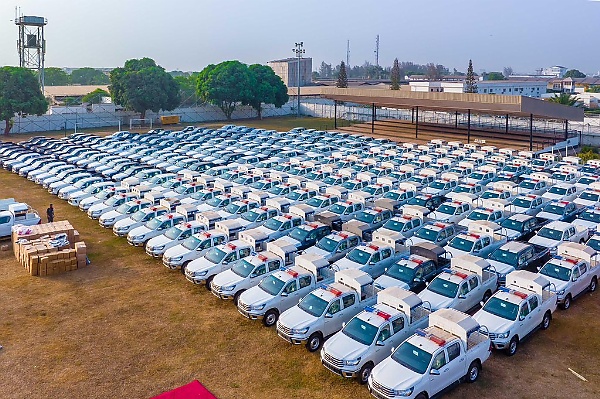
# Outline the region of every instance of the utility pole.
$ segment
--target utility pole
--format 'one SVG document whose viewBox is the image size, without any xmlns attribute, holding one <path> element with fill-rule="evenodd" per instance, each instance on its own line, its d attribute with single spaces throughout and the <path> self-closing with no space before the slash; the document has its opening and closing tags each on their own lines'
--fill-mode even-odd
<svg viewBox="0 0 600 399">
<path fill-rule="evenodd" d="M 297 114 L 298 118 L 300 115 L 300 100 L 301 70 L 300 65 L 302 58 L 306 51 L 303 48 L 303 42 L 298 42 L 300 43 L 295 43 L 295 48 L 291 50 L 296 54 L 297 60 Z"/>
<path fill-rule="evenodd" d="M 347 40 L 347 46 L 346 63 L 346 67 L 349 68 L 350 62 L 349 64 L 350 56 L 350 40 Z"/>
<path fill-rule="evenodd" d="M 376 37 L 376 41 L 375 56 L 375 64 L 378 68 L 379 64 L 379 52 L 380 42 L 379 33 Z"/>
</svg>

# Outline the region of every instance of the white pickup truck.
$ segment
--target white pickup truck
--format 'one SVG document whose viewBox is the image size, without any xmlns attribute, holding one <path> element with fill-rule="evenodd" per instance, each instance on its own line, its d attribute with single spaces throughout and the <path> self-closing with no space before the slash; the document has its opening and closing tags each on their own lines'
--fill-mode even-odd
<svg viewBox="0 0 600 399">
<path fill-rule="evenodd" d="M 397 253 L 394 247 L 384 242 L 374 241 L 368 244 L 360 245 L 351 250 L 345 257 L 339 260 L 332 265 L 334 270 L 354 269 L 359 269 L 366 272 L 371 275 L 374 279 L 380 276 L 384 273 L 386 268 L 390 266 L 400 258 L 400 253 Z"/>
<path fill-rule="evenodd" d="M 573 225 L 569 223 L 561 221 L 552 221 L 540 229 L 535 236 L 529 239 L 529 243 L 542 246 L 550 249 L 551 253 L 555 253 L 558 246 L 564 242 L 570 242 L 583 243 L 588 240 L 590 233 L 588 228 L 583 226 Z"/>
<path fill-rule="evenodd" d="M 572 300 L 582 294 L 588 292 L 594 292 L 597 287 L 598 280 L 600 277 L 600 269 L 595 258 L 597 254 L 596 250 L 583 244 L 573 243 L 564 243 L 558 246 L 558 251 L 557 256 L 547 262 L 540 270 L 538 274 L 546 278 L 551 284 L 551 288 L 558 296 L 558 304 L 565 310 L 570 308 Z"/>
<path fill-rule="evenodd" d="M 127 236 L 127 240 L 130 245 L 144 247 L 147 242 L 152 238 L 162 234 L 169 228 L 186 221 L 186 217 L 184 215 L 176 213 L 167 213 L 169 214 L 164 214 L 153 219 L 143 225 L 130 230 Z"/>
<path fill-rule="evenodd" d="M 286 341 L 296 345 L 305 345 L 310 352 L 314 352 L 320 349 L 325 339 L 340 330 L 344 323 L 348 321 L 367 306 L 375 305 L 376 299 L 372 278 L 367 274 L 359 270 L 344 270 L 335 273 L 335 282 L 316 289 L 307 295 L 295 306 L 282 313 L 277 324 L 278 335 Z"/>
<path fill-rule="evenodd" d="M 126 237 L 129 232 L 133 229 L 143 225 L 148 222 L 157 217 L 165 214 L 169 212 L 168 208 L 161 206 L 153 206 L 139 210 L 129 217 L 116 221 L 112 228 L 114 235 L 121 237 Z"/>
<path fill-rule="evenodd" d="M 181 242 L 189 238 L 193 235 L 208 230 L 207 226 L 195 220 L 192 220 L 187 222 L 183 222 L 168 229 L 162 234 L 152 238 L 145 244 L 145 250 L 148 255 L 154 258 L 162 258 L 165 251 L 177 245 Z"/>
<path fill-rule="evenodd" d="M 304 254 L 312 254 L 317 255 L 328 261 L 329 263 L 333 263 L 344 257 L 348 252 L 360 244 L 361 242 L 360 238 L 355 234 L 343 231 L 339 232 L 334 231 L 322 238 L 313 246 L 308 248 L 301 253 Z"/>
<path fill-rule="evenodd" d="M 426 327 L 430 311 L 422 302 L 416 294 L 397 287 L 391 287 L 378 293 L 376 305 L 368 307 L 345 324 L 342 330 L 332 336 L 329 340 L 325 342 L 320 353 L 322 364 L 329 370 L 336 374 L 346 378 L 356 378 L 360 384 L 366 384 L 373 368 L 389 355 L 391 348 L 395 347 L 414 333 L 417 329 Z"/>
<path fill-rule="evenodd" d="M 424 399 L 432 397 L 459 381 L 474 382 L 478 379 L 483 364 L 491 355 L 490 340 L 487 336 L 479 332 L 480 326 L 471 316 L 452 309 L 442 309 L 430 315 L 428 329 L 419 330 L 405 341 L 386 359 L 374 368 L 368 382 L 368 387 L 371 394 L 378 399 L 387 399 L 399 397 Z"/>
<path fill-rule="evenodd" d="M 6 237 L 11 235 L 12 227 L 16 225 L 32 226 L 41 223 L 41 218 L 37 212 L 24 203 L 16 202 L 13 198 L 0 200 L 0 237 Z"/>
<path fill-rule="evenodd" d="M 486 221 L 478 221 L 470 223 L 468 227 L 468 232 L 458 234 L 443 248 L 454 257 L 470 254 L 481 257 L 486 257 L 497 248 L 507 242 L 507 237 L 501 234 L 501 226 L 495 223 Z"/>
<path fill-rule="evenodd" d="M 103 227 L 112 229 L 114 225 L 117 221 L 125 219 L 131 216 L 140 210 L 147 208 L 153 205 L 149 200 L 143 199 L 135 199 L 124 203 L 117 208 L 103 214 L 99 219 L 99 224 Z"/>
<path fill-rule="evenodd" d="M 172 270 L 180 269 L 184 273 L 186 265 L 193 260 L 202 257 L 211 248 L 225 243 L 229 240 L 227 234 L 221 231 L 213 229 L 194 234 L 179 244 L 165 250 L 162 259 L 163 265 Z"/>
<path fill-rule="evenodd" d="M 453 308 L 461 311 L 466 312 L 474 308 L 482 301 L 487 301 L 497 289 L 498 285 L 498 275 L 491 269 L 487 260 L 471 255 L 462 255 L 464 256 L 452 258 L 450 269 L 445 269 L 435 278 L 431 282 L 419 295 L 424 302 L 429 302 L 433 311 L 444 308 Z"/>
<path fill-rule="evenodd" d="M 474 316 L 475 320 L 484 327 L 479 331 L 489 336 L 495 349 L 504 350 L 508 356 L 514 355 L 517 351 L 520 342 L 539 328 L 546 330 L 551 323 L 552 315 L 557 306 L 557 294 L 551 291 L 551 284 L 546 278 L 524 270 L 518 270 L 508 274 L 506 278 L 506 286 L 499 289 L 483 306 Z"/>
<path fill-rule="evenodd" d="M 119 186 L 111 186 L 105 188 L 99 192 L 91 196 L 84 198 L 80 201 L 78 206 L 80 210 L 87 212 L 91 207 L 102 202 L 107 200 L 114 195 L 127 193 L 129 191 L 127 188 Z"/>
</svg>

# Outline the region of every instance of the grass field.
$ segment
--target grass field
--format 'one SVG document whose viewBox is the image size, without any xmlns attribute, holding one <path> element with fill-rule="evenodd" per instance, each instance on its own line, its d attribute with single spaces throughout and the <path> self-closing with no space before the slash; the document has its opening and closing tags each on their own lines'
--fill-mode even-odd
<svg viewBox="0 0 600 399">
<path fill-rule="evenodd" d="M 0 198 L 13 197 L 26 202 L 42 212 L 52 202 L 55 206 L 57 220 L 68 219 L 87 243 L 92 263 L 87 268 L 59 275 L 41 278 L 28 276 L 10 252 L 0 252 L 0 346 L 0 398 L 147 398 L 195 379 L 201 380 L 217 397 L 225 399 L 244 398 L 370 398 L 367 388 L 335 376 L 321 366 L 318 354 L 310 354 L 302 347 L 293 347 L 278 338 L 274 329 L 268 329 L 239 315 L 232 303 L 219 300 L 204 289 L 188 283 L 180 273 L 168 270 L 157 260 L 150 259 L 141 249 L 131 247 L 82 213 L 31 182 L 0 169 Z M 558 310 L 549 330 L 538 332 L 521 346 L 519 353 L 511 358 L 496 352 L 484 366 L 484 372 L 476 384 L 459 386 L 444 397 L 465 399 L 486 398 L 596 398 L 600 396 L 600 321 L 600 293 L 586 294 L 576 300 L 568 312 Z M 567 369 L 571 368 L 589 380 L 585 383 Z M 266 127 L 276 126 L 256 121 L 247 125 Z M 297 120 L 287 122 L 297 127 Z"/>
</svg>

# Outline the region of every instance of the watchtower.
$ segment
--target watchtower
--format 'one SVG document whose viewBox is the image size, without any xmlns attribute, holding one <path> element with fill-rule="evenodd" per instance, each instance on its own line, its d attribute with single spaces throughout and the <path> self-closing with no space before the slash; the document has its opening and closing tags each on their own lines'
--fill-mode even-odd
<svg viewBox="0 0 600 399">
<path fill-rule="evenodd" d="M 44 87 L 44 72 L 46 43 L 44 33 L 44 28 L 47 24 L 47 19 L 35 16 L 19 16 L 15 19 L 15 23 L 19 28 L 17 44 L 19 55 L 20 67 L 38 71 L 40 87 L 43 93 Z"/>
</svg>

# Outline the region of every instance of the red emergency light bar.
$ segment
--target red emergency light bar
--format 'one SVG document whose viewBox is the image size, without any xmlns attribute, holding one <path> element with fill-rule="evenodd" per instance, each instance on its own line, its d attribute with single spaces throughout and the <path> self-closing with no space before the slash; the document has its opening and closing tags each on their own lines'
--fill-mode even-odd
<svg viewBox="0 0 600 399">
<path fill-rule="evenodd" d="M 173 219 L 174 215 L 170 214 L 168 215 L 167 216 L 168 219 Z"/>
<path fill-rule="evenodd" d="M 286 268 L 285 271 L 287 273 L 293 277 L 295 278 L 298 277 L 299 273 L 296 271 L 292 270 L 288 268 Z"/>
<path fill-rule="evenodd" d="M 471 233 L 470 233 L 467 235 L 476 239 L 479 239 L 481 236 L 477 234 Z"/>
<path fill-rule="evenodd" d="M 208 238 L 212 237 L 211 236 L 211 233 L 207 232 L 203 232 L 202 235 Z"/>
<path fill-rule="evenodd" d="M 380 250 L 379 249 L 379 246 L 371 244 L 367 246 L 369 247 L 368 248 L 372 249 L 376 251 Z"/>
<path fill-rule="evenodd" d="M 350 236 L 348 234 L 344 233 L 338 233 L 338 234 L 342 239 L 346 239 Z"/>
<path fill-rule="evenodd" d="M 186 228 L 191 228 L 192 226 L 192 225 L 188 223 L 187 225 L 186 223 Z"/>
<path fill-rule="evenodd" d="M 269 258 L 268 257 L 262 254 L 260 254 L 256 257 L 258 257 L 258 259 L 264 262 L 265 261 Z"/>
<path fill-rule="evenodd" d="M 307 224 L 308 227 L 310 227 L 314 229 L 319 227 L 319 225 L 313 223 L 311 224 Z"/>
<path fill-rule="evenodd" d="M 343 294 L 342 291 L 339 290 L 333 287 L 327 286 L 325 289 L 331 293 L 335 296 L 338 297 L 342 295 Z"/>
<path fill-rule="evenodd" d="M 560 201 L 558 202 L 564 205 L 566 205 L 570 203 L 567 201 Z"/>
<path fill-rule="evenodd" d="M 445 228 L 446 226 L 447 225 L 437 222 L 439 223 L 436 223 L 432 224 L 436 227 Z"/>
<path fill-rule="evenodd" d="M 529 198 L 533 198 L 534 199 L 538 197 L 536 195 L 532 195 L 530 194 L 526 196 Z"/>
<path fill-rule="evenodd" d="M 237 249 L 236 248 L 236 245 L 232 244 L 233 243 L 228 243 L 227 246 L 228 247 L 233 250 Z"/>
<path fill-rule="evenodd" d="M 416 258 L 409 258 L 410 261 L 419 265 L 423 264 L 423 260 Z"/>
<path fill-rule="evenodd" d="M 292 219 L 292 215 L 287 214 L 282 216 L 284 216 L 284 218 L 288 219 Z"/>
</svg>

